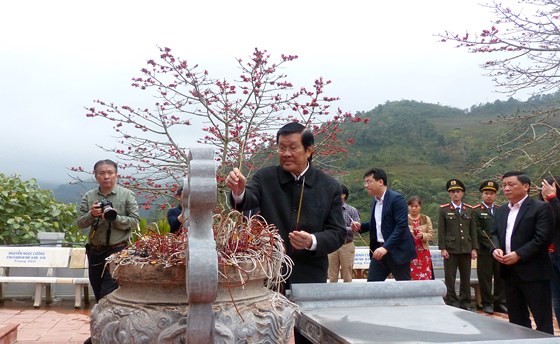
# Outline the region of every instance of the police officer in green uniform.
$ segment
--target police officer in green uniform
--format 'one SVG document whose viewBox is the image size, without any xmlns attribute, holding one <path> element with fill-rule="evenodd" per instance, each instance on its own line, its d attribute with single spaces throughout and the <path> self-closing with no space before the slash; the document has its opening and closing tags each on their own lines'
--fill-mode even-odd
<svg viewBox="0 0 560 344">
<path fill-rule="evenodd" d="M 470 273 L 471 275 L 471 261 L 477 258 L 478 243 L 475 223 L 471 206 L 462 202 L 465 191 L 465 186 L 459 179 L 451 179 L 445 184 L 452 202 L 440 205 L 438 228 L 438 243 L 444 262 L 445 283 L 447 289 L 447 293 L 445 298 L 446 304 L 453 306 L 471 310 Z M 457 269 L 459 269 L 460 281 L 460 289 L 458 298 L 455 289 L 455 284 Z"/>
<path fill-rule="evenodd" d="M 496 199 L 499 186 L 495 181 L 489 180 L 482 182 L 479 188 L 481 195 L 481 203 L 473 207 L 473 215 L 477 230 L 478 243 L 479 247 L 477 263 L 477 274 L 480 287 L 482 304 L 484 312 L 490 314 L 494 312 L 507 313 L 505 292 L 503 279 L 499 276 L 500 263 L 492 257 L 493 244 L 490 240 L 492 230 L 495 226 L 494 219 L 494 213 L 498 206 L 494 203 Z"/>
</svg>

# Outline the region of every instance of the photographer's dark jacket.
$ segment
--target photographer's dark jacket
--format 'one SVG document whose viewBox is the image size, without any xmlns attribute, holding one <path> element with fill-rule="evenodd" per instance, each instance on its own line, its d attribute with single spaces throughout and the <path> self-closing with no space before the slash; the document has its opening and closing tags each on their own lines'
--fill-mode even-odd
<svg viewBox="0 0 560 344">
<path fill-rule="evenodd" d="M 109 223 L 102 219 L 93 217 L 90 212 L 92 205 L 104 199 L 111 201 L 117 213 L 117 219 L 111 223 L 111 233 L 109 243 L 110 246 L 124 242 L 130 238 L 131 230 L 137 226 L 139 219 L 138 205 L 133 192 L 120 186 L 116 186 L 109 195 L 103 195 L 98 188 L 89 191 L 84 194 L 79 209 L 79 216 L 77 222 L 79 228 L 89 228 L 89 244 L 97 246 L 107 246 L 107 231 Z"/>
<path fill-rule="evenodd" d="M 440 250 L 446 249 L 449 254 L 470 254 L 473 249 L 479 249 L 478 244 L 475 220 L 473 218 L 473 211 L 471 206 L 462 202 L 461 214 L 458 214 L 452 202 L 440 206 L 438 226 L 438 245 Z"/>
<path fill-rule="evenodd" d="M 325 283 L 327 279 L 328 260 L 327 255 L 341 247 L 345 243 L 346 231 L 342 211 L 341 186 L 336 180 L 317 169 L 311 165 L 300 180 L 296 181 L 290 173 L 283 170 L 281 166 L 274 166 L 266 167 L 257 171 L 246 186 L 243 202 L 235 204 L 230 192 L 230 201 L 233 207 L 239 210 L 248 210 L 260 207 L 260 214 L 270 223 L 276 225 L 283 240 L 288 254 L 294 262 L 292 273 L 289 279 L 289 283 Z M 302 250 L 295 250 L 291 247 L 288 234 L 297 228 L 315 235 L 317 242 L 316 251 Z M 297 224 L 297 218 L 302 185 L 304 189 L 299 222 Z"/>
</svg>

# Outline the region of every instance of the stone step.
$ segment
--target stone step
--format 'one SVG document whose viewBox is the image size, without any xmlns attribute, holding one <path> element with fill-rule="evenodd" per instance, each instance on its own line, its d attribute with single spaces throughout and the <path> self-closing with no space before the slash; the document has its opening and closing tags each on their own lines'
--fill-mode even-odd
<svg viewBox="0 0 560 344">
<path fill-rule="evenodd" d="M 17 329 L 19 325 L 20 324 L 8 324 L 0 328 L 0 344 L 12 344 L 16 342 L 17 338 Z"/>
</svg>

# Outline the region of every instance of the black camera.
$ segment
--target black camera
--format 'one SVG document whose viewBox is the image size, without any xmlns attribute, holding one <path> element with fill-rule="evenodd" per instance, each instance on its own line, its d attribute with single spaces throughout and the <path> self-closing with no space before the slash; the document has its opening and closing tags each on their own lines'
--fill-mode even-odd
<svg viewBox="0 0 560 344">
<path fill-rule="evenodd" d="M 113 206 L 112 202 L 106 199 L 101 199 L 103 200 L 99 201 L 99 205 L 101 208 L 103 215 L 103 217 L 105 220 L 110 222 L 116 220 L 117 214 L 116 210 L 113 207 Z"/>
</svg>

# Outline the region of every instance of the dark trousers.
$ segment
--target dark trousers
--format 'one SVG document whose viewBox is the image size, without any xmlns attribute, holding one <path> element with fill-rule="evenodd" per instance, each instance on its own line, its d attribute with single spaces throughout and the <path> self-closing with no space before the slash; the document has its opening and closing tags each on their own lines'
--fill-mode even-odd
<svg viewBox="0 0 560 344">
<path fill-rule="evenodd" d="M 392 274 L 396 281 L 405 280 L 411 280 L 410 262 L 403 264 L 396 264 L 393 259 L 390 253 L 388 253 L 379 261 L 373 258 L 372 258 L 370 262 L 367 281 L 370 282 L 381 281 L 385 281 L 389 274 Z"/>
<path fill-rule="evenodd" d="M 553 266 L 553 270 L 551 278 L 551 283 L 552 301 L 554 310 L 557 320 L 559 327 L 560 325 L 560 254 L 556 253 L 551 253 L 550 256 Z"/>
<path fill-rule="evenodd" d="M 471 301 L 470 283 L 471 267 L 471 253 L 462 253 L 460 254 L 449 254 L 449 258 L 444 260 L 444 264 L 445 284 L 447 289 L 446 300 L 446 304 L 456 307 L 460 307 L 466 309 L 470 307 Z M 457 269 L 459 269 L 460 283 L 459 297 L 458 298 L 455 289 L 455 285 Z"/>
<path fill-rule="evenodd" d="M 88 266 L 89 279 L 97 302 L 102 298 L 118 288 L 118 284 L 109 271 L 109 266 L 105 267 L 106 259 L 112 254 L 120 251 L 125 247 L 124 245 L 116 248 L 101 250 L 96 250 L 92 248 L 87 248 Z"/>
<path fill-rule="evenodd" d="M 500 263 L 489 254 L 479 254 L 477 261 L 477 273 L 481 294 L 481 301 L 483 306 L 500 304 L 505 305 L 506 303 L 504 280 L 499 276 Z"/>
<path fill-rule="evenodd" d="M 523 281 L 511 270 L 511 275 L 505 281 L 505 287 L 507 304 L 509 321 L 512 323 L 531 328 L 531 323 L 529 309 L 533 316 L 538 331 L 553 334 L 554 332 L 553 328 L 552 305 L 550 282 L 549 280 L 539 281 Z"/>
</svg>

